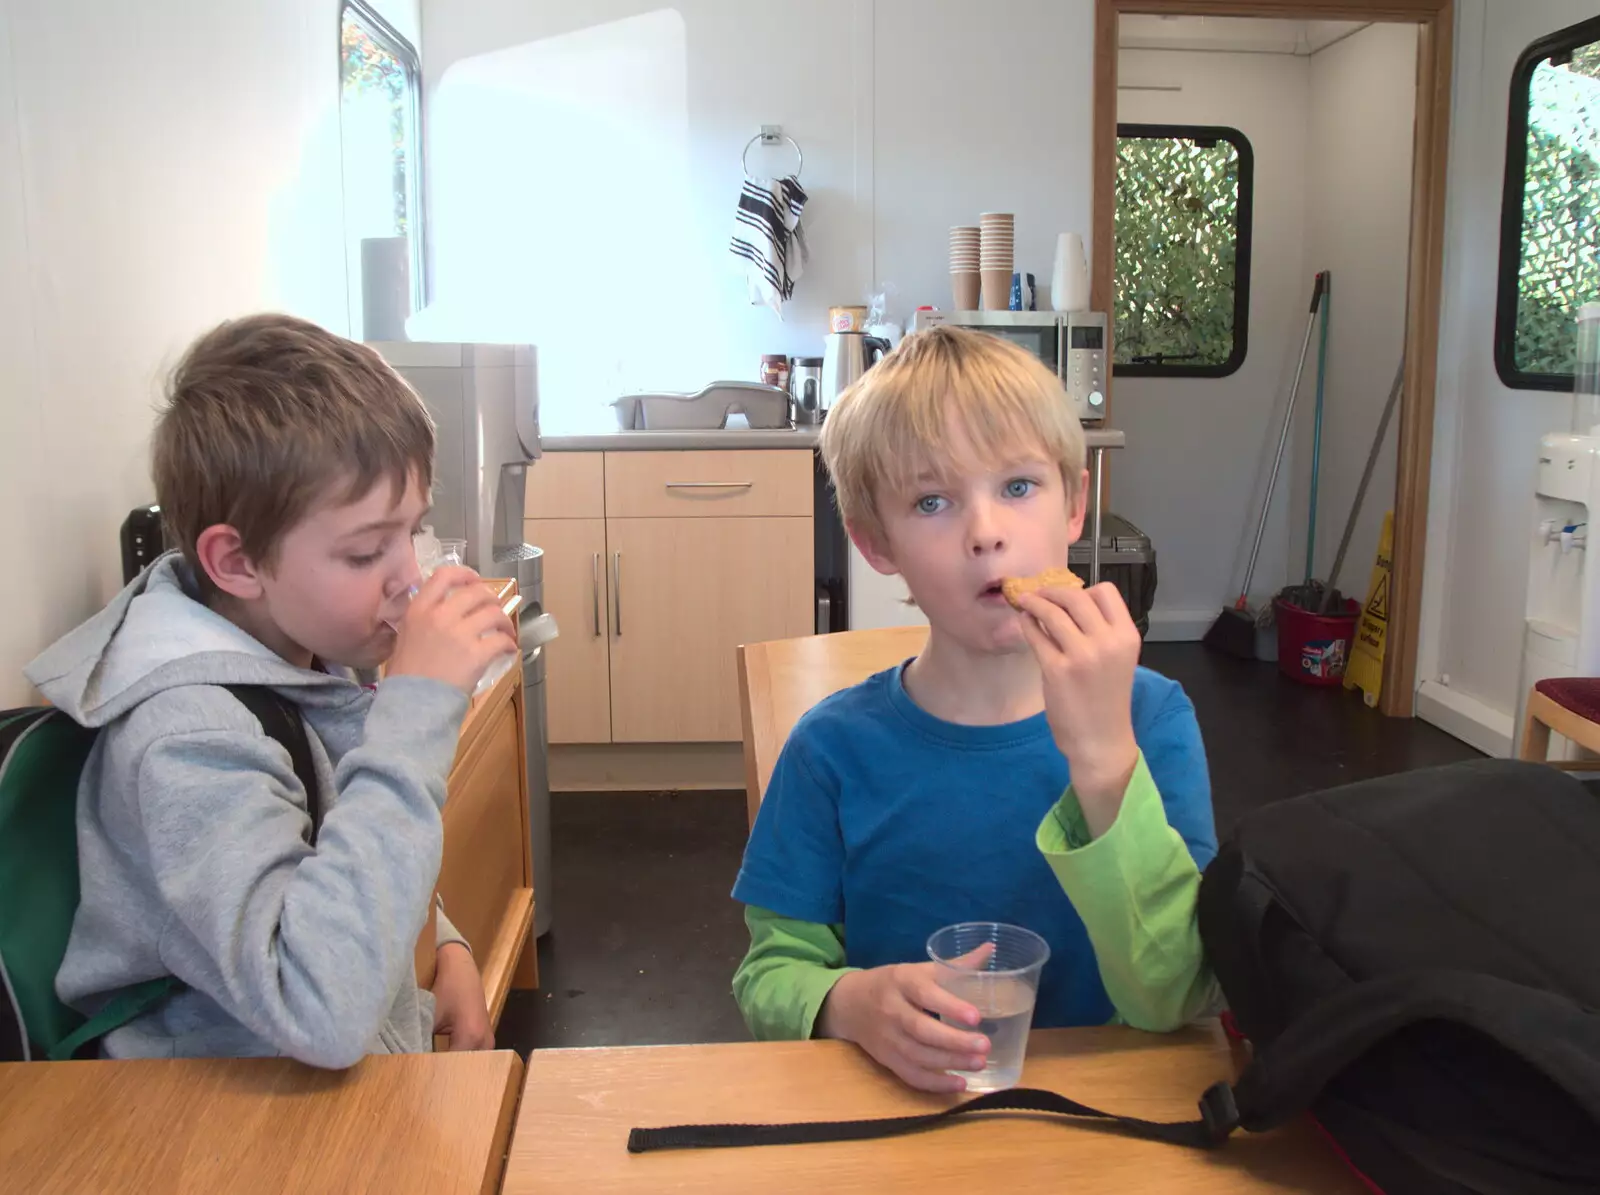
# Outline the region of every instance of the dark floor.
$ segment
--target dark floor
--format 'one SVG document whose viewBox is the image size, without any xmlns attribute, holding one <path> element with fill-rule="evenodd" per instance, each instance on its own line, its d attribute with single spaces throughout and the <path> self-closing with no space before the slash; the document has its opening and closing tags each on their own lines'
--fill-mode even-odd
<svg viewBox="0 0 1600 1195">
<path fill-rule="evenodd" d="M 743 793 L 558 794 L 553 801 L 554 929 L 540 941 L 541 991 L 512 993 L 499 1028 L 498 1044 L 515 1049 L 746 1040 L 747 1034 L 730 994 L 730 978 L 747 944 L 740 908 L 728 897 L 747 833 Z M 1352 694 L 1306 688 L 1279 677 L 1273 665 L 1235 661 L 1190 644 L 1156 644 L 1146 647 L 1145 664 L 1181 682 L 1195 703 L 1210 760 L 1219 835 L 1248 809 L 1287 796 L 1384 774 L 1470 758 L 1478 753 L 1426 723 L 1383 719 Z"/>
</svg>

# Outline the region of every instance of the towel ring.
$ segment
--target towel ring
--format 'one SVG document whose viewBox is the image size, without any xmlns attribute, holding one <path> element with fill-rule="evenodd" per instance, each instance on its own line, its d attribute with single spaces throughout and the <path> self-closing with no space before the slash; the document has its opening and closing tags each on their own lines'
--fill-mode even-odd
<svg viewBox="0 0 1600 1195">
<path fill-rule="evenodd" d="M 785 141 L 794 148 L 797 156 L 797 164 L 792 176 L 798 179 L 803 169 L 804 156 L 803 151 L 795 139 L 778 131 L 774 127 L 770 132 L 766 127 L 752 138 L 746 144 L 741 155 L 741 164 L 746 178 L 752 177 L 748 165 L 748 151 L 759 142 L 764 145 L 772 145 Z"/>
</svg>

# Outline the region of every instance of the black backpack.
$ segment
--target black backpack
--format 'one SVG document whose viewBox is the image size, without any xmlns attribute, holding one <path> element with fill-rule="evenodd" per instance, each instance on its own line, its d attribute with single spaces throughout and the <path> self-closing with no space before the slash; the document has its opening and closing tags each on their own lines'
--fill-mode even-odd
<svg viewBox="0 0 1600 1195">
<path fill-rule="evenodd" d="M 1600 1190 L 1600 801 L 1570 776 L 1542 764 L 1481 761 L 1378 779 L 1264 806 L 1243 818 L 1203 877 L 1199 900 L 1200 931 L 1238 1028 L 1253 1044 L 1253 1058 L 1234 1085 L 1217 1084 L 1201 1097 L 1199 1121 L 1165 1125 L 1110 1116 L 1050 1092 L 1020 1089 L 984 1095 L 933 1116 L 822 1125 L 700 1126 L 633 1130 L 629 1150 L 857 1139 L 913 1131 L 977 1110 L 1022 1110 L 1098 1118 L 1132 1135 L 1199 1147 L 1219 1147 L 1236 1128 L 1263 1132 L 1310 1112 L 1372 1185 L 1387 1192 L 1423 1195 L 1553 1195 Z"/>
</svg>

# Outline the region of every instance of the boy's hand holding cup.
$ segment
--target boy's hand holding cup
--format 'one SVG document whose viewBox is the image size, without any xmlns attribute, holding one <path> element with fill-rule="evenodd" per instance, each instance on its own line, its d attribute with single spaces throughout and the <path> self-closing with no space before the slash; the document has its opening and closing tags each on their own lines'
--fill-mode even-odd
<svg viewBox="0 0 1600 1195">
<path fill-rule="evenodd" d="M 967 1089 L 967 1081 L 956 1072 L 979 1072 L 986 1066 L 991 1042 L 977 1030 L 982 1015 L 975 1006 L 940 985 L 941 963 L 928 962 L 889 965 L 843 974 L 826 997 L 816 1028 L 821 1036 L 853 1042 L 912 1088 L 937 1093 L 956 1093 Z M 976 971 L 985 966 L 994 950 L 986 946 L 954 964 Z"/>
<path fill-rule="evenodd" d="M 520 652 L 515 628 L 499 602 L 472 569 L 457 565 L 447 565 L 434 570 L 417 592 L 397 626 L 397 642 L 386 669 L 389 676 L 416 675 L 437 679 L 471 694 L 486 671 L 497 658 Z"/>
</svg>

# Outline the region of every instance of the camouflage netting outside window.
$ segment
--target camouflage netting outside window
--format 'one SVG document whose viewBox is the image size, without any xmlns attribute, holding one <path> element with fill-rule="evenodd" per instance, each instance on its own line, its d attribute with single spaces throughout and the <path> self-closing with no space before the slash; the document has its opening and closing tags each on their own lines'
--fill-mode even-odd
<svg viewBox="0 0 1600 1195">
<path fill-rule="evenodd" d="M 1118 142 L 1115 225 L 1115 299 L 1114 360 L 1118 364 L 1200 366 L 1222 366 L 1232 358 L 1235 341 L 1236 258 L 1239 240 L 1240 152 L 1227 140 L 1204 141 L 1180 137 L 1122 136 Z"/>
<path fill-rule="evenodd" d="M 1600 263 L 1597 258 L 1600 194 L 1600 46 L 1597 42 L 1574 51 L 1571 62 L 1557 66 L 1547 59 L 1536 66 L 1529 82 L 1527 143 L 1521 215 L 1521 262 L 1518 274 L 1514 358 L 1517 369 L 1530 374 L 1568 375 L 1574 372 L 1576 313 L 1584 303 L 1600 300 Z"/>
</svg>

